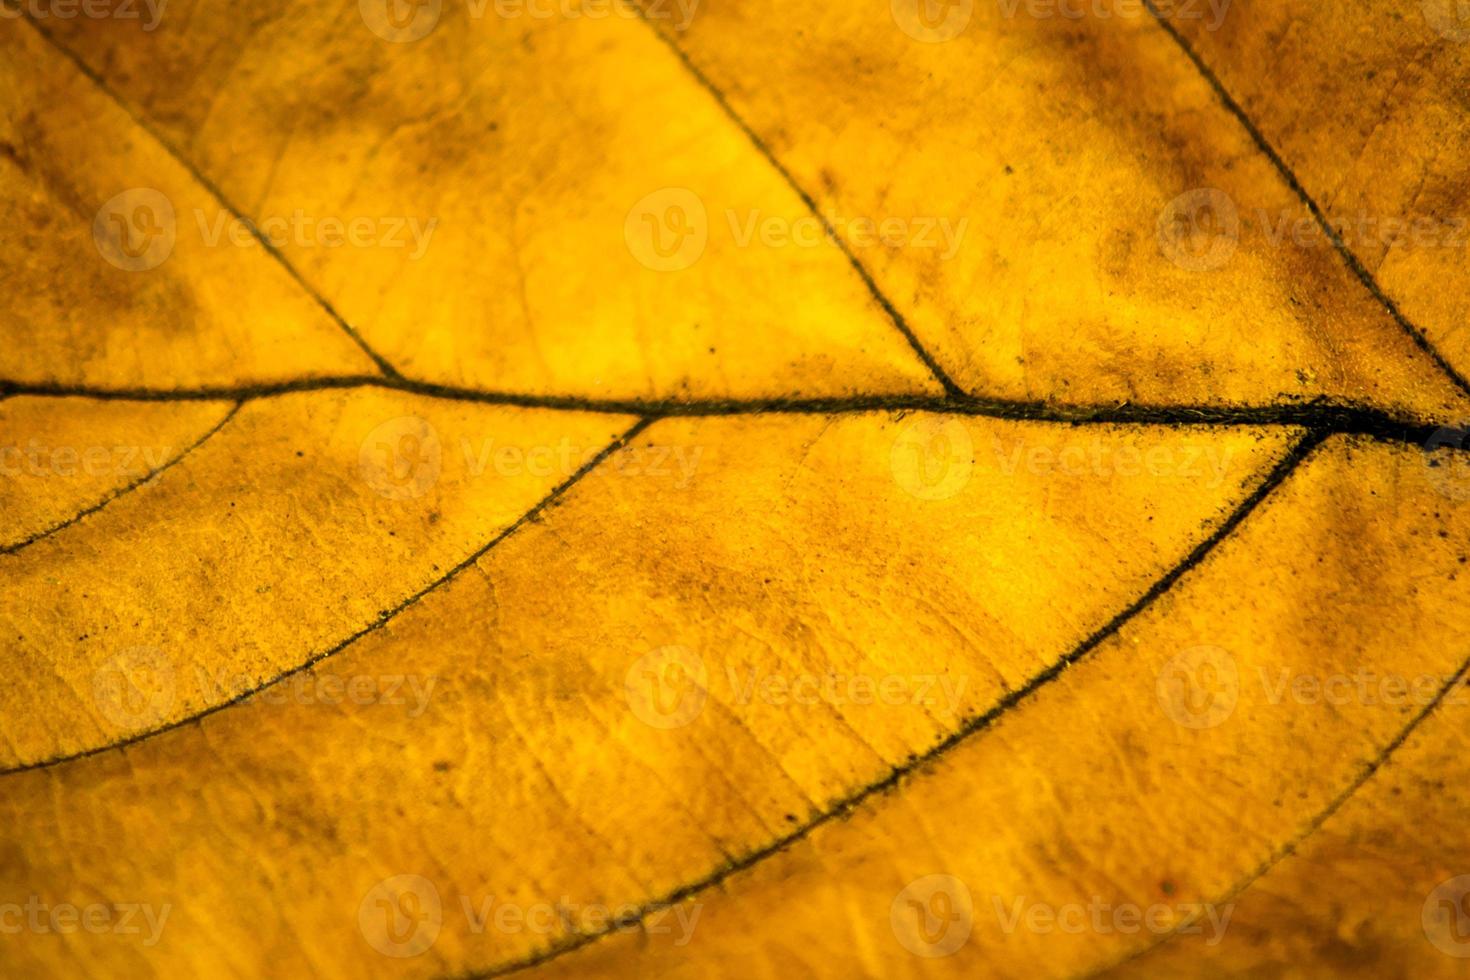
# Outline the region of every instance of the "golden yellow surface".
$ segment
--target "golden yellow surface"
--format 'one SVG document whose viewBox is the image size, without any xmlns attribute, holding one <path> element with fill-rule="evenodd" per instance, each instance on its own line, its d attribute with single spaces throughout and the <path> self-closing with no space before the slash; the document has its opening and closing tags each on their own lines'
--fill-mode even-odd
<svg viewBox="0 0 1470 980">
<path fill-rule="evenodd" d="M 754 218 L 792 223 L 807 215 L 801 199 L 637 18 L 472 17 L 467 3 L 443 3 L 440 24 L 418 43 L 386 43 L 369 32 L 356 3 L 280 2 L 253 4 L 248 22 L 234 4 L 171 1 L 166 23 L 151 34 L 109 32 L 101 22 L 57 22 L 86 61 L 109 66 L 106 80 L 257 224 L 291 217 L 368 216 L 402 220 L 401 247 L 337 249 L 292 239 L 281 249 L 306 279 L 398 370 L 420 380 L 506 391 L 616 397 L 825 395 L 938 391 L 938 387 L 836 246 L 750 247 L 738 235 Z M 699 232 L 687 242 L 661 226 L 665 258 L 648 238 L 630 249 L 625 234 L 648 235 L 644 222 L 682 206 Z"/>
<path fill-rule="evenodd" d="M 211 229 L 220 211 L 218 203 L 187 168 L 139 129 L 128 114 L 23 21 L 7 18 L 0 22 L 0 210 L 6 233 L 0 241 L 0 284 L 6 298 L 0 318 L 5 380 L 108 388 L 197 386 L 276 381 L 373 371 L 372 362 L 335 326 L 320 305 L 258 247 L 210 247 L 197 231 L 199 215 Z M 124 250 L 117 220 L 126 221 L 131 254 Z"/>
<path fill-rule="evenodd" d="M 1470 954 L 1470 850 L 1462 841 L 1470 536 L 1464 277 L 1463 80 L 1470 26 L 1453 4 L 912 0 L 860 4 L 737 0 L 78 1 L 0 0 L 0 857 L 0 977 L 22 977 L 1175 977 L 1465 976 Z M 1365 238 L 1399 220 L 1410 240 Z"/>
<path fill-rule="evenodd" d="M 597 414 L 539 411 L 426 399 L 364 388 L 351 392 L 311 392 L 249 402 L 216 436 L 155 481 L 148 494 L 129 494 L 75 527 L 4 557 L 7 588 L 0 598 L 0 630 L 13 641 L 0 669 L 0 710 L 8 721 L 0 760 L 11 767 L 74 754 L 189 717 L 251 690 L 381 620 L 386 612 L 433 585 L 562 482 L 553 458 L 540 474 L 523 465 L 514 473 L 478 468 L 484 451 L 566 445 L 596 453 L 633 421 Z M 141 662 L 158 666 L 169 678 L 156 706 L 118 707 L 109 696 L 92 697 L 109 672 Z M 424 462 L 408 471 L 397 455 L 404 438 L 416 440 Z"/>
<path fill-rule="evenodd" d="M 1199 30 L 1197 22 L 1178 24 L 1328 216 L 1333 225 L 1400 308 L 1433 342 L 1460 375 L 1470 372 L 1470 293 L 1466 289 L 1466 250 L 1470 245 L 1470 121 L 1463 96 L 1470 81 L 1470 21 L 1463 6 L 1449 0 L 1424 0 L 1420 5 L 1355 2 L 1329 5 L 1298 0 L 1241 0 L 1217 32 Z"/>
<path fill-rule="evenodd" d="M 929 216 L 970 223 L 953 256 L 938 248 L 868 249 L 873 274 L 945 368 L 971 393 L 1069 403 L 1282 403 L 1325 396 L 1434 411 L 1450 397 L 1434 369 L 1328 247 L 1280 231 L 1311 216 L 1169 38 L 1136 2 L 1016 0 L 933 3 L 968 26 L 950 42 L 922 43 L 898 29 L 885 4 L 809 3 L 795 11 L 782 0 L 718 0 L 706 4 L 676 43 L 833 218 Z M 1160 247 L 1158 221 L 1180 197 L 1206 191 L 1231 200 L 1237 221 L 1235 239 L 1213 254 L 1209 224 L 1174 251 Z M 1214 23 L 1205 0 L 1180 0 L 1202 16 L 1187 23 Z M 1318 19 L 1335 22 L 1334 8 L 1317 3 Z M 1267 41 L 1258 46 L 1273 65 L 1280 56 Z M 1081 9 L 1105 14 L 1070 18 L 1057 11 Z M 1228 10 L 1227 24 L 1251 15 Z"/>
<path fill-rule="evenodd" d="M 0 530 L 0 553 L 17 550 L 57 531 L 130 489 L 156 478 L 163 470 L 181 460 L 231 414 L 232 403 L 101 402 L 80 398 L 58 399 L 20 396 L 0 402 Z"/>
<path fill-rule="evenodd" d="M 140 894 L 164 879 L 195 896 L 150 956 L 165 973 L 271 967 L 271 943 L 217 944 L 212 908 L 229 906 L 249 924 L 280 913 L 312 939 L 293 954 L 302 968 L 330 950 L 333 976 L 388 968 L 356 932 L 355 907 L 365 892 L 396 869 L 428 869 L 448 904 L 434 954 L 402 964 L 412 976 L 518 959 L 556 934 L 471 935 L 458 896 L 525 903 L 642 904 L 762 846 L 933 746 L 1085 639 L 1191 550 L 1283 454 L 1290 433 L 1091 429 L 993 422 L 966 425 L 980 451 L 963 487 L 949 499 L 923 502 L 897 484 L 886 449 L 904 428 L 881 417 L 661 421 L 581 483 L 545 523 L 507 540 L 447 586 L 316 668 L 280 683 L 284 704 L 258 699 L 128 749 L 14 777 L 8 801 L 23 809 L 56 791 L 59 775 L 89 794 L 106 785 L 156 801 L 144 837 L 192 841 L 189 869 L 174 855 L 114 841 L 138 859 L 76 864 L 64 822 L 39 835 L 15 835 L 17 878 L 61 895 L 81 888 Z M 1170 472 L 1100 480 L 1005 472 L 1010 455 L 1094 444 L 1111 460 L 1135 452 L 1177 462 L 1196 452 L 1220 464 L 1189 477 Z M 241 890 L 260 856 L 234 843 L 260 825 L 254 798 L 282 815 L 269 863 L 312 871 L 314 895 L 279 909 L 276 886 Z M 404 704 L 323 705 L 317 683 L 401 676 L 417 680 L 422 704 L 405 683 Z M 828 676 L 890 678 L 895 698 L 842 690 L 811 703 L 762 694 L 768 684 Z M 661 651 L 677 666 L 703 673 L 702 690 L 646 701 L 644 673 Z M 698 463 L 692 478 L 630 473 L 651 444 Z M 183 713 L 193 667 L 168 665 L 177 710 Z M 236 775 L 201 786 L 183 777 L 223 765 Z M 848 542 L 856 530 L 872 548 L 854 555 Z M 187 657 L 226 670 L 228 655 Z M 117 944 L 100 942 L 85 955 L 107 958 Z M 526 846 L 531 831 L 550 846 Z M 592 745 L 595 764 L 576 762 Z"/>
<path fill-rule="evenodd" d="M 1432 676 L 1436 693 L 1466 664 L 1463 649 L 1422 640 L 1454 634 L 1464 566 L 1465 514 L 1448 514 L 1425 479 L 1418 454 L 1339 438 L 1328 442 L 1230 539 L 1165 597 L 991 729 L 751 869 L 696 897 L 702 908 L 694 941 L 683 947 L 629 933 L 564 958 L 557 975 L 781 976 L 825 972 L 836 949 L 852 974 L 869 976 L 1081 976 L 1166 938 L 1112 917 L 1112 908 L 1161 906 L 1177 917 L 1190 904 L 1217 902 L 1216 917 L 1179 940 L 1197 951 L 1181 968 L 1186 976 L 1223 976 L 1251 939 L 1214 928 L 1238 890 L 1255 888 L 1282 900 L 1261 873 L 1284 859 L 1420 718 L 1428 702 L 1334 704 L 1275 694 L 1283 677 Z M 1421 931 L 1419 907 L 1440 879 L 1456 872 L 1454 843 L 1440 868 L 1417 868 L 1418 901 L 1380 905 L 1370 886 L 1356 896 L 1375 907 L 1368 946 L 1400 944 L 1403 951 L 1378 963 L 1332 950 L 1318 922 L 1314 941 L 1289 944 L 1297 976 L 1325 976 L 1332 969 L 1408 975 L 1411 962 L 1448 976 L 1461 974 Z M 937 871 L 963 880 L 969 895 L 955 904 L 970 940 L 951 956 L 930 959 L 910 954 L 889 929 L 893 903 L 910 882 Z M 1181 653 L 1204 645 L 1236 670 L 1235 681 L 1220 680 L 1222 719 L 1203 711 L 1208 727 L 1181 726 L 1163 709 L 1155 691 Z M 1286 923 L 1294 929 L 1312 909 L 1352 926 L 1365 914 L 1344 907 L 1338 868 L 1298 869 L 1306 903 Z M 1428 724 L 1419 745 L 1440 725 L 1453 728 L 1466 696 L 1461 677 L 1445 714 Z M 1086 918 L 1065 911 L 1051 928 L 1023 926 L 1035 908 L 1083 908 Z M 1411 857 L 1386 860 L 1385 885 L 1400 886 Z M 769 934 L 763 960 L 746 959 L 751 937 Z M 1398 847 L 1438 847 L 1439 841 L 1401 834 Z M 1353 540 L 1333 543 L 1325 527 L 1354 527 Z M 1093 904 L 1105 907 L 1102 929 L 1091 927 Z M 1138 976 L 1155 976 L 1146 957 L 1135 962 Z M 1280 548 L 1279 542 L 1310 540 L 1315 548 Z M 1212 939 L 1215 960 L 1197 954 Z M 1019 909 L 1021 926 L 1006 931 Z"/>
</svg>

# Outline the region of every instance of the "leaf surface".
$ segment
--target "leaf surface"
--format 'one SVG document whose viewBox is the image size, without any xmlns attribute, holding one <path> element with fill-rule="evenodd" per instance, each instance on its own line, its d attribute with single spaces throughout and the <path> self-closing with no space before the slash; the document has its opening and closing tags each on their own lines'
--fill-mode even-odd
<svg viewBox="0 0 1470 980">
<path fill-rule="evenodd" d="M 979 451 L 962 487 L 950 497 L 922 502 L 895 481 L 890 456 L 872 449 L 904 438 L 904 427 L 874 416 L 668 421 L 657 423 L 575 487 L 552 515 L 481 557 L 472 569 L 343 650 L 249 702 L 122 750 L 8 778 L 44 794 L 73 778 L 79 790 L 114 784 L 122 796 L 92 804 L 122 813 L 148 799 L 147 834 L 192 840 L 215 885 L 190 875 L 198 900 L 272 916 L 278 886 L 239 890 L 258 853 L 228 843 L 253 834 L 260 812 L 231 801 L 268 798 L 281 823 L 272 861 L 315 870 L 336 884 L 278 911 L 295 923 L 303 966 L 351 941 L 357 919 L 340 915 L 393 868 L 429 868 L 449 905 L 434 959 L 414 960 L 412 972 L 500 965 L 537 952 L 542 934 L 505 935 L 481 956 L 458 914 L 459 895 L 538 905 L 565 894 L 610 907 L 643 905 L 829 812 L 854 789 L 884 778 L 1046 674 L 1209 538 L 1287 453 L 1292 434 L 1249 430 L 1092 429 L 986 421 L 962 424 Z M 173 874 L 175 855 L 119 864 L 105 856 L 85 870 L 70 864 L 66 821 L 24 842 L 16 874 L 64 893 L 84 882 L 123 894 Z M 1006 470 L 1016 451 L 1057 453 L 1092 443 L 1107 459 L 1181 459 L 1207 449 L 1222 468 L 1097 478 Z M 208 918 L 174 923 L 168 972 L 220 969 L 219 946 L 187 937 L 210 926 Z M 400 703 L 324 704 L 324 686 L 369 679 L 378 690 L 401 677 Z M 654 447 L 702 451 L 694 477 L 648 475 Z M 370 968 L 377 954 L 357 940 L 358 961 L 333 954 L 343 975 Z M 179 782 L 184 772 L 222 766 L 231 774 L 204 788 Z M 528 833 L 558 841 L 548 850 L 520 846 Z M 694 687 L 661 679 L 670 665 L 686 672 Z M 179 691 L 188 684 L 183 665 L 167 668 Z M 576 763 L 584 745 L 598 745 L 595 762 Z M 918 594 L 903 585 L 918 574 L 929 582 Z M 870 693 L 841 680 L 875 679 Z M 849 499 L 823 516 L 816 503 Z M 855 530 L 869 546 L 853 554 Z"/>
<path fill-rule="evenodd" d="M 1377 4 L 1358 1 L 1330 8 L 1311 3 L 1242 3 L 1217 31 L 1201 31 L 1196 23 L 1180 21 L 1177 26 L 1217 80 L 1325 215 L 1331 227 L 1400 315 L 1433 342 L 1452 372 L 1463 378 L 1470 365 L 1470 300 L 1466 300 L 1464 254 L 1470 243 L 1470 215 L 1465 158 L 1470 136 L 1464 93 L 1470 77 L 1470 29 L 1462 6 L 1445 0 L 1426 0 L 1417 4 Z"/>
<path fill-rule="evenodd" d="M 218 248 L 191 232 L 196 214 L 217 218 L 221 211 L 191 169 L 174 158 L 27 23 L 7 16 L 0 30 L 0 88 L 6 109 L 0 117 L 0 173 L 4 179 L 3 221 L 9 230 L 0 245 L 0 284 L 10 298 L 0 316 L 7 381 L 102 388 L 183 387 L 268 382 L 371 371 L 373 365 L 314 299 L 260 248 Z"/>
<path fill-rule="evenodd" d="M 807 215 L 802 200 L 637 18 L 471 18 L 467 5 L 444 4 L 442 23 L 418 44 L 386 44 L 367 31 L 356 5 L 281 1 L 255 5 L 247 22 L 231 4 L 174 2 L 172 15 L 153 34 L 121 34 L 82 20 L 65 22 L 81 61 L 157 127 L 161 142 L 188 159 L 253 223 L 282 229 L 285 258 L 389 363 L 419 380 L 505 391 L 620 397 L 820 395 L 935 392 L 938 385 L 841 250 L 824 242 L 805 248 L 747 247 L 739 233 L 752 218 L 792 224 Z M 324 248 L 317 232 L 288 224 L 298 212 L 305 223 L 345 215 L 385 218 L 378 248 Z M 672 207 L 692 231 L 659 225 Z"/>
<path fill-rule="evenodd" d="M 1312 219 L 1307 209 L 1164 31 L 1135 5 L 1097 3 L 1098 16 L 1065 16 L 1055 5 L 1021 3 L 941 4 L 965 29 L 947 43 L 916 43 L 880 5 L 711 2 L 673 42 L 834 218 L 883 215 L 973 218 L 955 253 L 919 248 L 869 250 L 874 275 L 942 365 L 974 394 L 1086 404 L 1099 402 L 1271 404 L 1323 397 L 1432 411 L 1447 398 L 1439 372 L 1330 248 L 1281 231 Z M 772 66 L 746 56 L 753 47 L 774 57 L 782 85 L 766 84 Z M 1027 16 L 1027 9 L 1052 9 L 1051 16 Z M 1307 100 L 1290 103 L 1313 115 Z"/>
<path fill-rule="evenodd" d="M 1457 975 L 1470 929 L 1470 860 L 1455 837 L 1467 659 L 1459 638 L 1467 549 L 1462 250 L 1384 244 L 1343 231 L 1354 209 L 1455 227 L 1464 50 L 1440 5 L 1235 2 L 1216 24 L 1156 4 L 912 3 L 564 4 L 171 0 L 154 29 L 128 25 L 115 2 L 69 18 L 0 0 L 0 342 L 0 817 L 0 971 L 7 976 L 978 976 Z"/>
</svg>

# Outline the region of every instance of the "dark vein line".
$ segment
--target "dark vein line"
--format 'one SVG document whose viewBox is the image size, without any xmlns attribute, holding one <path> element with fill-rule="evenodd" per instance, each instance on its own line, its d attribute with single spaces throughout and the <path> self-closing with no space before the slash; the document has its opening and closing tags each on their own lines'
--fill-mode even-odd
<svg viewBox="0 0 1470 980">
<path fill-rule="evenodd" d="M 1470 658 L 1466 658 L 1449 680 L 1442 685 L 1433 697 L 1358 774 L 1355 778 L 1298 832 L 1228 891 L 1210 904 L 1216 907 L 1230 903 L 1283 860 L 1291 856 L 1353 797 L 1362 787 L 1368 783 L 1399 749 L 1442 703 L 1470 670 Z M 1204 913 L 1200 911 L 1183 920 L 1173 931 L 1165 933 L 1137 950 L 1086 975 L 1091 978 L 1123 966 L 1157 949 L 1196 923 Z"/>
<path fill-rule="evenodd" d="M 665 34 L 650 17 L 641 0 L 625 0 L 694 79 L 714 100 L 730 120 L 745 136 L 766 161 L 798 196 L 806 208 L 820 221 L 829 240 L 837 245 L 872 297 L 903 336 L 915 354 L 951 397 L 963 396 L 965 392 L 948 374 L 920 341 L 903 316 L 880 288 L 868 270 L 821 210 L 814 198 L 799 184 L 793 175 L 776 156 L 770 147 L 732 106 L 725 95 L 693 62 L 683 49 Z"/>
<path fill-rule="evenodd" d="M 1408 319 L 1347 244 L 1294 172 L 1230 93 L 1219 78 L 1170 20 L 1159 11 L 1156 0 L 1142 0 L 1153 17 L 1189 59 L 1226 108 L 1241 124 L 1258 147 L 1267 157 L 1292 191 L 1299 197 L 1346 264 L 1359 281 L 1386 310 L 1394 321 L 1461 391 L 1470 393 L 1470 382 L 1450 364 L 1417 325 Z"/>
<path fill-rule="evenodd" d="M 401 376 L 395 367 L 368 344 L 323 295 L 307 282 L 292 262 L 261 232 L 252 219 L 228 200 L 223 191 L 157 129 L 149 118 L 137 111 L 78 55 L 52 34 L 30 11 L 25 11 L 25 19 L 49 45 L 57 51 L 114 103 L 144 132 L 167 153 L 227 211 L 244 225 L 267 253 L 287 274 L 372 361 L 385 376 L 395 378 Z M 0 4 L 10 9 L 7 0 L 0 0 Z"/>
<path fill-rule="evenodd" d="M 9 545 L 0 546 L 0 556 L 13 554 L 72 525 L 101 510 L 115 500 L 148 483 L 183 460 L 219 432 L 237 413 L 245 402 L 237 400 L 218 422 L 192 443 L 166 462 L 130 483 L 114 489 L 94 504 L 80 511 L 71 517 Z"/>
<path fill-rule="evenodd" d="M 401 378 L 387 378 L 376 375 L 353 374 L 322 377 L 309 377 L 277 382 L 264 382 L 240 385 L 208 385 L 185 388 L 161 389 L 144 386 L 128 387 L 101 387 L 7 380 L 0 379 L 0 394 L 41 397 L 90 398 L 101 400 L 145 401 L 204 401 L 233 399 L 248 400 L 279 396 L 294 393 L 379 386 L 413 391 L 414 383 Z"/>
<path fill-rule="evenodd" d="M 1077 426 L 1098 425 L 1151 425 L 1184 427 L 1302 427 L 1336 434 L 1368 436 L 1382 442 L 1424 444 L 1433 437 L 1447 449 L 1456 448 L 1465 434 L 1463 427 L 1398 416 L 1370 406 L 1319 401 L 1289 405 L 1242 406 L 1113 404 L 1109 405 L 1067 405 L 1048 402 L 919 395 L 873 395 L 849 397 L 681 400 L 608 399 L 486 391 L 397 378 L 346 376 L 250 386 L 159 390 L 146 388 L 104 389 L 0 381 L 0 394 L 21 394 L 42 397 L 88 397 L 100 400 L 177 401 L 271 398 L 293 393 L 373 387 L 447 400 L 535 409 L 665 417 L 713 417 L 801 414 L 825 415 L 920 412 Z"/>
<path fill-rule="evenodd" d="M 120 750 L 201 720 L 247 700 L 283 680 L 307 670 L 340 652 L 363 637 L 384 627 L 400 614 L 457 577 L 495 547 L 527 524 L 535 521 L 562 496 L 601 463 L 658 419 L 645 416 L 615 439 L 510 525 L 443 575 L 380 614 L 375 620 L 334 645 L 230 698 L 191 715 L 106 744 L 0 770 L 1 777 L 50 768 L 112 751 Z"/>
<path fill-rule="evenodd" d="M 1005 696 L 984 713 L 973 718 L 924 753 L 893 767 L 889 774 L 836 802 L 801 826 L 705 876 L 642 905 L 637 911 L 613 921 L 599 931 L 571 934 L 543 950 L 485 971 L 465 974 L 463 980 L 488 980 L 537 966 L 580 949 L 619 930 L 636 926 L 650 915 L 718 885 L 811 835 L 817 829 L 847 815 L 871 798 L 895 789 L 903 779 L 938 760 L 964 741 L 985 730 L 1081 660 L 1170 589 L 1182 577 L 1199 564 L 1228 537 L 1301 465 L 1331 433 L 1314 429 L 1304 434 L 1221 524 L 1141 596 L 1060 659 Z"/>
</svg>

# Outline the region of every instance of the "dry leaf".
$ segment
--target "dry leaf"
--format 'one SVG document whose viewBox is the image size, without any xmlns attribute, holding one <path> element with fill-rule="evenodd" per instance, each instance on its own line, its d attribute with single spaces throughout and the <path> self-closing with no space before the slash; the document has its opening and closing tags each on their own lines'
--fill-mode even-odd
<svg viewBox="0 0 1470 980">
<path fill-rule="evenodd" d="M 1458 629 L 1470 533 L 1464 275 L 1463 93 L 1470 29 L 1454 3 L 1263 4 L 1254 0 L 892 0 L 888 5 L 724 0 L 266 0 L 0 0 L 0 269 L 11 301 L 0 315 L 0 635 L 0 968 L 6 976 L 1181 976 L 1461 976 L 1470 947 L 1470 856 L 1456 834 L 1467 660 Z"/>
</svg>

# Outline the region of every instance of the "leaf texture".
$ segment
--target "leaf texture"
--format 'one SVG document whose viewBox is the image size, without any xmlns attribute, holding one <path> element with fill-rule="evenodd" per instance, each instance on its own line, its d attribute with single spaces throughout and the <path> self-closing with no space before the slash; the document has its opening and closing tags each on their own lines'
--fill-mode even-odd
<svg viewBox="0 0 1470 980">
<path fill-rule="evenodd" d="M 78 11 L 0 0 L 0 341 L 0 917 L 0 973 L 16 977 L 967 976 L 1462 976 L 1470 928 L 1470 860 L 1457 836 L 1467 655 L 1460 640 L 1469 526 L 1462 244 L 1465 28 L 1453 4 L 999 0 L 871 4 L 429 0 L 93 2 Z"/>
</svg>

